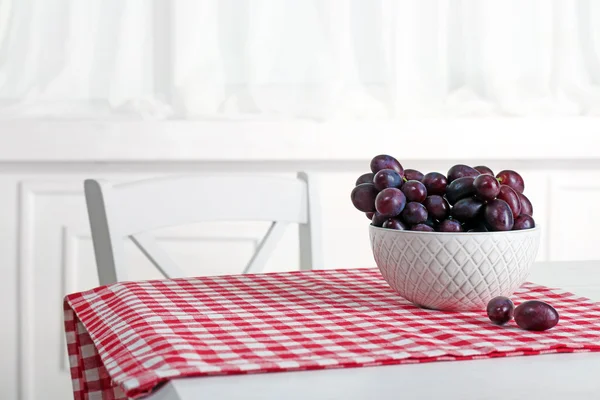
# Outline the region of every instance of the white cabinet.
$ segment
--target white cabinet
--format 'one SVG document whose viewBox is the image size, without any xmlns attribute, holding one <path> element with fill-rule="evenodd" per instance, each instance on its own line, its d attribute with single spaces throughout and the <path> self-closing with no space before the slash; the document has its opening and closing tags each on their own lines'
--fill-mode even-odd
<svg viewBox="0 0 600 400">
<path fill-rule="evenodd" d="M 598 239 L 598 230 L 600 226 L 600 176 L 597 171 L 577 171 L 576 173 L 558 172 L 552 175 L 550 189 L 548 193 L 547 204 L 551 211 L 548 229 L 549 241 L 549 258 L 553 260 L 590 260 L 600 258 L 600 243 Z"/>
</svg>

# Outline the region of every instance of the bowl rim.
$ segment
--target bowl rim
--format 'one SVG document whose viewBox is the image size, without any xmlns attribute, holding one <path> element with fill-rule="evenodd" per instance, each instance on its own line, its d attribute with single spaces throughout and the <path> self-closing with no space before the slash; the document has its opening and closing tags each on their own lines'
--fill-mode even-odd
<svg viewBox="0 0 600 400">
<path fill-rule="evenodd" d="M 476 232 L 438 232 L 436 231 L 432 232 L 424 231 L 402 230 L 398 230 L 379 227 L 369 224 L 369 228 L 376 231 L 389 232 L 393 232 L 396 234 L 407 234 L 430 235 L 442 235 L 447 236 L 451 235 L 468 236 L 498 235 L 507 235 L 511 234 L 515 235 L 528 233 L 533 232 L 538 232 L 542 229 L 537 224 L 534 228 L 518 230 L 502 231 Z"/>
</svg>

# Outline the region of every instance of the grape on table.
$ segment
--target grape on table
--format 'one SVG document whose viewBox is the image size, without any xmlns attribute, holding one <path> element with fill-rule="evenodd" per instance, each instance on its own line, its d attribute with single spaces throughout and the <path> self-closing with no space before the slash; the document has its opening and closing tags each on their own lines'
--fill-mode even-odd
<svg viewBox="0 0 600 400">
<path fill-rule="evenodd" d="M 498 325 L 502 325 L 508 322 L 513 318 L 514 310 L 514 305 L 512 301 L 508 298 L 503 296 L 497 296 L 492 299 L 488 302 L 486 310 L 489 318 L 492 322 Z"/>
<path fill-rule="evenodd" d="M 523 303 L 516 307 L 514 314 L 515 321 L 520 328 L 533 331 L 544 331 L 556 326 L 559 321 L 559 314 L 552 306 L 542 301 L 535 300 L 531 300 Z"/>
</svg>

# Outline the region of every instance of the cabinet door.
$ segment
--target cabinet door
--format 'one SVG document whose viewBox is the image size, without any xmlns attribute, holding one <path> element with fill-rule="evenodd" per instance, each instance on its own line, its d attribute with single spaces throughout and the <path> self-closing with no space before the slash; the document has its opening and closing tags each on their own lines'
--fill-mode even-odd
<svg viewBox="0 0 600 400">
<path fill-rule="evenodd" d="M 551 187 L 549 194 L 549 207 L 551 211 L 549 225 L 549 247 L 550 259 L 554 261 L 587 260 L 600 260 L 600 249 L 597 232 L 600 222 L 600 172 L 594 171 L 579 171 L 577 172 L 552 174 Z"/>
<path fill-rule="evenodd" d="M 20 352 L 22 375 L 20 386 L 23 400 L 68 398 L 72 396 L 68 361 L 64 339 L 62 312 L 62 301 L 65 294 L 91 288 L 98 285 L 97 276 L 81 181 L 76 179 L 67 181 L 26 181 L 21 183 L 20 214 L 21 239 L 19 244 L 20 268 L 20 295 L 18 309 L 21 319 L 21 339 Z M 191 276 L 241 272 L 267 229 L 268 223 L 208 223 L 165 229 L 155 232 L 158 242 L 180 267 Z M 291 226 L 266 266 L 267 271 L 298 269 L 297 229 Z M 131 279 L 135 280 L 161 278 L 160 274 L 131 243 L 126 242 L 126 256 Z M 117 176 L 120 181 L 128 177 Z"/>
</svg>

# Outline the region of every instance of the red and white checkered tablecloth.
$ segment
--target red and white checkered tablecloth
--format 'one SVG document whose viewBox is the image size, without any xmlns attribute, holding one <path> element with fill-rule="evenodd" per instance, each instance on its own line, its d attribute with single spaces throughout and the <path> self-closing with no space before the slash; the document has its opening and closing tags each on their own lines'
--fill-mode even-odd
<svg viewBox="0 0 600 400">
<path fill-rule="evenodd" d="M 558 326 L 546 332 L 529 332 L 518 329 L 513 321 L 503 328 L 491 324 L 484 312 L 442 312 L 417 308 L 393 293 L 376 269 L 353 269 L 212 277 L 120 283 L 66 296 L 64 304 L 66 334 L 75 399 L 100 398 L 108 399 L 137 398 L 152 391 L 159 384 L 175 377 L 357 367 L 392 364 L 458 360 L 565 352 L 600 351 L 600 305 L 571 294 L 527 283 L 514 296 L 515 303 L 533 299 L 545 300 L 557 309 L 561 318 Z"/>
</svg>

